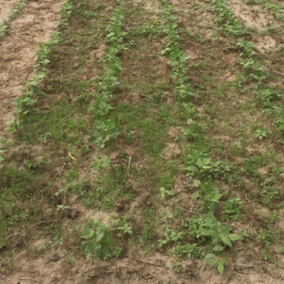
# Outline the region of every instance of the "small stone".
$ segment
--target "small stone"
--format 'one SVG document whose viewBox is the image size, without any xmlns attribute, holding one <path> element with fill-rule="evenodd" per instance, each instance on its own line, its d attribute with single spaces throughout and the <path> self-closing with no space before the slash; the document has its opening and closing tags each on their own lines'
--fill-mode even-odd
<svg viewBox="0 0 284 284">
<path fill-rule="evenodd" d="M 49 260 L 53 262 L 55 262 L 59 261 L 60 258 L 58 254 L 57 253 L 53 253 L 55 254 L 51 254 L 49 257 Z"/>
<path fill-rule="evenodd" d="M 68 217 L 72 219 L 77 219 L 75 218 L 79 217 L 80 213 L 79 211 L 75 209 L 70 209 L 72 210 L 68 210 Z"/>
</svg>

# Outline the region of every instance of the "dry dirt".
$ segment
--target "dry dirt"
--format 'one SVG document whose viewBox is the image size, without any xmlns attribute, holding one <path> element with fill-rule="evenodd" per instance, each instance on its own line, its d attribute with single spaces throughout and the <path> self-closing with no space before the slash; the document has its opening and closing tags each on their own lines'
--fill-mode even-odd
<svg viewBox="0 0 284 284">
<path fill-rule="evenodd" d="M 238 19 L 245 25 L 250 28 L 252 28 L 259 32 L 269 27 L 273 26 L 279 29 L 280 25 L 269 12 L 262 7 L 258 5 L 247 5 L 241 0 L 228 0 L 227 3 L 227 7 L 233 11 L 237 19 Z M 255 42 L 255 47 L 259 52 L 263 53 L 269 51 L 274 50 L 277 44 L 274 38 L 270 36 L 259 36 Z"/>
<path fill-rule="evenodd" d="M 18 1 L 16 0 L 1 0 L 0 3 L 0 23 L 1 25 L 4 20 L 8 20 L 9 14 L 9 12 L 14 5 L 18 3 Z"/>
<path fill-rule="evenodd" d="M 12 101 L 22 95 L 24 88 L 23 81 L 28 79 L 32 72 L 35 64 L 36 54 L 39 48 L 39 44 L 47 42 L 52 32 L 56 30 L 56 23 L 60 18 L 59 11 L 63 0 L 41 0 L 37 1 L 28 2 L 26 6 L 21 13 L 11 24 L 9 33 L 0 44 L 0 99 L 1 103 L 0 112 L 0 136 L 7 137 L 7 133 L 4 132 L 7 123 L 12 117 L 13 108 Z M 4 12 L 8 13 L 9 9 L 13 5 L 15 1 L 0 1 L 0 16 L 5 17 Z"/>
</svg>

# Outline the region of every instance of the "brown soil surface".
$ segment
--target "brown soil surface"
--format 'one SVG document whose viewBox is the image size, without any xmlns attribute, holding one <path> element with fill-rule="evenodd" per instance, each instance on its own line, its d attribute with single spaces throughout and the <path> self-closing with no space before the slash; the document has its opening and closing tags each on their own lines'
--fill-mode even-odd
<svg viewBox="0 0 284 284">
<path fill-rule="evenodd" d="M 18 1 L 16 0 L 1 0 L 0 3 L 0 23 L 1 25 L 4 20 L 8 20 L 9 14 L 9 12 L 14 5 L 18 3 Z"/>
</svg>

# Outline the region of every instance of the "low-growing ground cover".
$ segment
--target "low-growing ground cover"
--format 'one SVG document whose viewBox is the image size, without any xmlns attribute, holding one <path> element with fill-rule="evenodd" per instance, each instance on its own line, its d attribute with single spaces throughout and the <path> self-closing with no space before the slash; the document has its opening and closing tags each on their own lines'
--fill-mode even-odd
<svg viewBox="0 0 284 284">
<path fill-rule="evenodd" d="M 1 267 L 6 275 L 4 281 L 18 281 L 22 278 L 31 283 L 48 283 L 52 281 L 74 283 L 185 283 L 281 283 L 283 275 L 283 124 L 283 36 L 282 7 L 274 1 L 241 1 L 242 7 L 236 15 L 233 1 L 185 1 L 163 0 L 135 1 L 121 0 L 117 1 L 69 0 L 61 6 L 61 19 L 56 33 L 44 44 L 40 45 L 33 74 L 25 80 L 25 93 L 14 101 L 14 116 L 7 124 L 8 137 L 1 138 L 0 177 L 0 229 Z M 253 16 L 251 10 L 274 18 L 263 27 L 246 26 L 246 20 Z M 260 47 L 265 39 L 275 40 L 275 47 Z"/>
</svg>

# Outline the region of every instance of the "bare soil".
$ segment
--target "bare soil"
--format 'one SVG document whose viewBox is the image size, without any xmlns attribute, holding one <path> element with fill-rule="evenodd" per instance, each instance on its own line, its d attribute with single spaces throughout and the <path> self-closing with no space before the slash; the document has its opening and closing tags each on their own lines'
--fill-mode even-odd
<svg viewBox="0 0 284 284">
<path fill-rule="evenodd" d="M 9 12 L 14 5 L 18 3 L 18 1 L 16 0 L 1 0 L 0 3 L 0 25 L 5 19 L 7 21 L 9 16 Z"/>
</svg>

